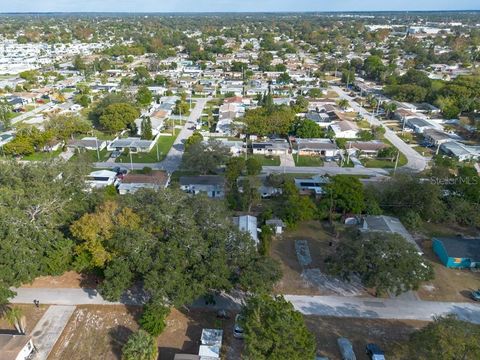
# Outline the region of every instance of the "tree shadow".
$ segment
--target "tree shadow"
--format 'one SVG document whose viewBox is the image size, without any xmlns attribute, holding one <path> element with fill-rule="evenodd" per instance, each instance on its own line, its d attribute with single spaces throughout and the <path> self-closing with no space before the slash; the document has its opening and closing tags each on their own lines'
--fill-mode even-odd
<svg viewBox="0 0 480 360">
<path fill-rule="evenodd" d="M 133 334 L 133 331 L 129 328 L 123 325 L 119 325 L 109 330 L 110 344 L 114 355 L 116 359 L 121 359 L 122 352 L 122 348 L 127 341 L 129 337 Z"/>
</svg>

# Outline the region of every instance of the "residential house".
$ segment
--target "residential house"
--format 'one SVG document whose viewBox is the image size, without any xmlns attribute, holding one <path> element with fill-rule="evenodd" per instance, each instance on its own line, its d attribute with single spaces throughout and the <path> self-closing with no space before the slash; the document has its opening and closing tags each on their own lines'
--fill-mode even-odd
<svg viewBox="0 0 480 360">
<path fill-rule="evenodd" d="M 325 158 L 335 158 L 340 154 L 340 150 L 337 146 L 333 140 L 322 138 L 310 138 L 308 139 L 296 138 L 295 141 L 297 145 L 297 155 L 304 156 L 319 156 Z"/>
<path fill-rule="evenodd" d="M 433 250 L 445 266 L 449 268 L 471 268 L 480 267 L 480 238 L 449 237 L 451 238 L 444 237 L 446 238 L 433 238 Z"/>
<path fill-rule="evenodd" d="M 13 132 L 3 132 L 5 133 L 0 133 L 0 147 L 2 147 L 9 142 L 13 140 L 15 136 Z"/>
<path fill-rule="evenodd" d="M 329 129 L 334 132 L 334 137 L 337 138 L 343 138 L 352 139 L 357 138 L 359 130 L 358 126 L 353 122 L 348 120 L 343 120 L 341 121 L 333 124 L 329 126 Z"/>
<path fill-rule="evenodd" d="M 368 215 L 363 218 L 361 224 L 361 232 L 379 232 L 395 234 L 399 235 L 416 248 L 419 253 L 423 253 L 422 251 L 411 235 L 408 231 L 403 225 L 398 218 L 387 216 L 382 215 L 380 216 Z"/>
<path fill-rule="evenodd" d="M 454 139 L 448 134 L 442 131 L 436 129 L 430 128 L 428 128 L 423 131 L 423 138 L 424 136 L 423 144 L 427 146 L 438 146 L 445 143 L 450 141 L 454 141 Z"/>
<path fill-rule="evenodd" d="M 126 138 L 118 138 L 109 143 L 106 150 L 113 151 L 123 151 L 127 149 L 133 153 L 146 152 L 150 152 L 153 148 L 156 142 L 156 139 L 152 140 L 143 140 L 139 138 L 131 137 Z"/>
<path fill-rule="evenodd" d="M 258 154 L 270 156 L 276 156 L 286 154 L 290 151 L 290 147 L 288 143 L 285 139 L 275 139 L 268 142 L 254 142 L 248 147 L 252 149 L 253 154 Z"/>
<path fill-rule="evenodd" d="M 222 344 L 223 330 L 217 329 L 203 329 L 200 342 L 199 353 L 200 359 L 211 360 L 220 359 L 220 355 Z"/>
<path fill-rule="evenodd" d="M 324 111 L 320 111 L 316 112 L 317 111 L 313 112 L 310 112 L 305 115 L 305 118 L 309 120 L 313 121 L 318 125 L 323 128 L 326 128 L 333 124 L 337 119 L 335 114 L 333 112 L 333 118 L 328 112 Z"/>
<path fill-rule="evenodd" d="M 99 151 L 103 150 L 107 145 L 107 141 L 99 139 L 95 137 L 85 137 L 79 140 L 72 140 L 68 141 L 67 146 L 68 147 L 73 149 L 84 150 L 97 150 L 97 147 Z"/>
<path fill-rule="evenodd" d="M 112 171 L 106 170 L 97 170 L 99 171 L 94 171 L 89 174 L 86 179 L 86 183 L 92 188 L 102 188 L 107 186 L 114 185 L 116 182 L 117 177 L 117 173 Z"/>
<path fill-rule="evenodd" d="M 255 216 L 247 215 L 242 215 L 244 216 L 233 217 L 233 221 L 235 225 L 239 228 L 240 231 L 247 232 L 257 246 L 259 242 L 257 226 L 257 219 Z"/>
<path fill-rule="evenodd" d="M 326 177 L 318 175 L 309 178 L 294 178 L 295 185 L 301 194 L 306 195 L 313 194 L 317 195 L 321 195 L 325 193 L 324 188 L 327 183 L 328 185 L 329 179 Z"/>
<path fill-rule="evenodd" d="M 480 146 L 472 146 L 466 145 L 457 141 L 450 141 L 444 143 L 440 145 L 440 151 L 445 154 L 453 157 L 462 162 L 465 161 L 477 160 L 480 159 Z"/>
<path fill-rule="evenodd" d="M 412 129 L 415 133 L 422 134 L 427 129 L 434 129 L 439 127 L 435 124 L 423 118 L 416 117 L 414 118 L 410 118 L 406 119 L 406 121 L 405 125 Z"/>
<path fill-rule="evenodd" d="M 208 197 L 213 198 L 224 198 L 225 194 L 225 182 L 224 177 L 220 176 L 212 175 L 205 175 L 201 176 L 183 176 L 179 178 L 180 185 L 180 189 L 190 194 L 194 194 L 205 193 Z"/>
<path fill-rule="evenodd" d="M 130 173 L 125 175 L 122 179 L 118 187 L 118 191 L 121 196 L 126 194 L 133 193 L 141 189 L 151 189 L 156 191 L 164 188 L 168 185 L 169 177 L 167 173 L 163 171 L 153 171 L 148 174 L 134 174 Z"/>
<path fill-rule="evenodd" d="M 11 334 L 0 334 L 0 360 L 24 360 L 31 359 L 33 354 L 35 350 L 34 345 L 30 336 L 18 334 L 19 335 Z"/>
<path fill-rule="evenodd" d="M 370 158 L 377 157 L 380 150 L 384 149 L 389 146 L 381 141 L 375 140 L 371 141 L 348 141 L 345 146 L 347 152 L 351 155 L 355 155 L 359 158 Z"/>
</svg>

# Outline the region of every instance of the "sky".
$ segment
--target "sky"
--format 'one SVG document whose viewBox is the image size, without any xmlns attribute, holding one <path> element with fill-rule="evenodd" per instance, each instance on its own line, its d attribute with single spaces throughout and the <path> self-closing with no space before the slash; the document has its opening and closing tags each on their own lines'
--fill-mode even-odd
<svg viewBox="0 0 480 360">
<path fill-rule="evenodd" d="M 214 0 L 0 0 L 0 12 L 233 12 L 292 11 L 358 11 L 407 10 L 480 10 L 480 0 L 340 0 Z"/>
</svg>

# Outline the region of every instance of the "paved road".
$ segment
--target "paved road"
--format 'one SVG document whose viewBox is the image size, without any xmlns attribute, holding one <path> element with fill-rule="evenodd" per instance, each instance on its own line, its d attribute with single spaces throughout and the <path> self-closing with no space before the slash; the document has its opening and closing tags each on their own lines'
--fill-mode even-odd
<svg viewBox="0 0 480 360">
<path fill-rule="evenodd" d="M 31 334 L 32 336 L 32 340 L 37 350 L 32 360 L 47 360 L 47 359 L 55 344 L 61 335 L 75 309 L 75 306 L 67 306 L 64 305 L 60 306 L 50 306 L 36 325 Z"/>
<path fill-rule="evenodd" d="M 332 296 L 307 296 L 285 295 L 286 299 L 292 302 L 295 308 L 306 315 L 314 315 L 347 317 L 398 319 L 432 320 L 433 315 L 444 315 L 450 313 L 455 313 L 462 319 L 480 324 L 480 305 L 472 303 L 463 303 L 420 301 L 404 299 L 386 299 Z M 15 290 L 18 295 L 12 299 L 11 303 L 32 303 L 33 299 L 38 299 L 41 304 L 74 305 L 114 305 L 118 304 L 137 305 L 144 303 L 146 298 L 129 294 L 125 295 L 120 302 L 111 303 L 105 300 L 93 289 L 78 289 L 20 288 Z M 224 308 L 235 310 L 239 309 L 242 297 L 238 294 L 234 296 L 227 295 L 218 297 L 216 305 L 210 308 L 214 309 Z M 196 307 L 204 307 L 204 301 L 200 298 L 191 306 Z"/>
<path fill-rule="evenodd" d="M 156 163 L 133 163 L 133 169 L 140 170 L 148 166 L 154 170 L 164 170 L 171 173 L 178 169 L 180 166 L 184 150 L 184 141 L 193 134 L 193 130 L 189 130 L 200 117 L 208 100 L 204 98 L 198 98 L 197 101 L 186 122 L 176 139 L 173 145 L 163 161 Z M 98 162 L 93 164 L 97 168 L 110 168 L 121 165 L 130 169 L 131 164 L 127 163 L 120 163 Z"/>
<path fill-rule="evenodd" d="M 306 315 L 316 315 L 342 317 L 377 318 L 390 319 L 400 319 L 423 320 L 427 321 L 432 320 L 433 316 L 438 316 L 452 313 L 456 314 L 461 319 L 480 324 L 480 305 L 469 303 L 439 302 L 392 299 L 362 298 L 356 297 L 322 296 L 307 296 L 285 295 L 285 298 L 291 302 L 297 310 Z"/>
<path fill-rule="evenodd" d="M 281 173 L 304 174 L 318 174 L 325 175 L 323 174 L 336 175 L 342 174 L 349 175 L 353 175 L 378 176 L 383 177 L 391 175 L 387 170 L 378 168 L 342 167 L 302 167 L 284 166 L 263 166 L 263 173 Z"/>
<path fill-rule="evenodd" d="M 396 133 L 388 128 L 383 126 L 382 122 L 379 119 L 372 115 L 363 108 L 357 102 L 338 86 L 332 86 L 332 89 L 337 92 L 340 98 L 348 100 L 350 105 L 353 109 L 355 111 L 362 115 L 372 126 L 381 126 L 385 128 L 385 138 L 391 142 L 402 153 L 407 157 L 408 161 L 406 165 L 402 167 L 404 170 L 417 171 L 415 172 L 423 171 L 427 166 L 428 160 L 413 149 L 400 138 L 396 134 Z"/>
<path fill-rule="evenodd" d="M 35 115 L 38 113 L 43 111 L 54 105 L 53 101 L 39 106 L 32 110 L 24 113 L 16 117 L 11 120 L 12 125 L 13 125 L 19 122 L 26 120 L 26 119 Z"/>
</svg>

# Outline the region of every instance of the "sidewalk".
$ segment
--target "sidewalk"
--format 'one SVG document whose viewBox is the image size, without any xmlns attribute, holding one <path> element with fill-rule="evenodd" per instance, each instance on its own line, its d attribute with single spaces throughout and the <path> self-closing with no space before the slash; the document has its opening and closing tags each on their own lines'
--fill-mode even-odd
<svg viewBox="0 0 480 360">
<path fill-rule="evenodd" d="M 31 334 L 32 336 L 32 340 L 37 350 L 33 358 L 35 360 L 47 360 L 47 359 L 55 344 L 61 335 L 76 307 L 74 306 L 57 306 L 50 306 L 33 330 Z"/>
</svg>

